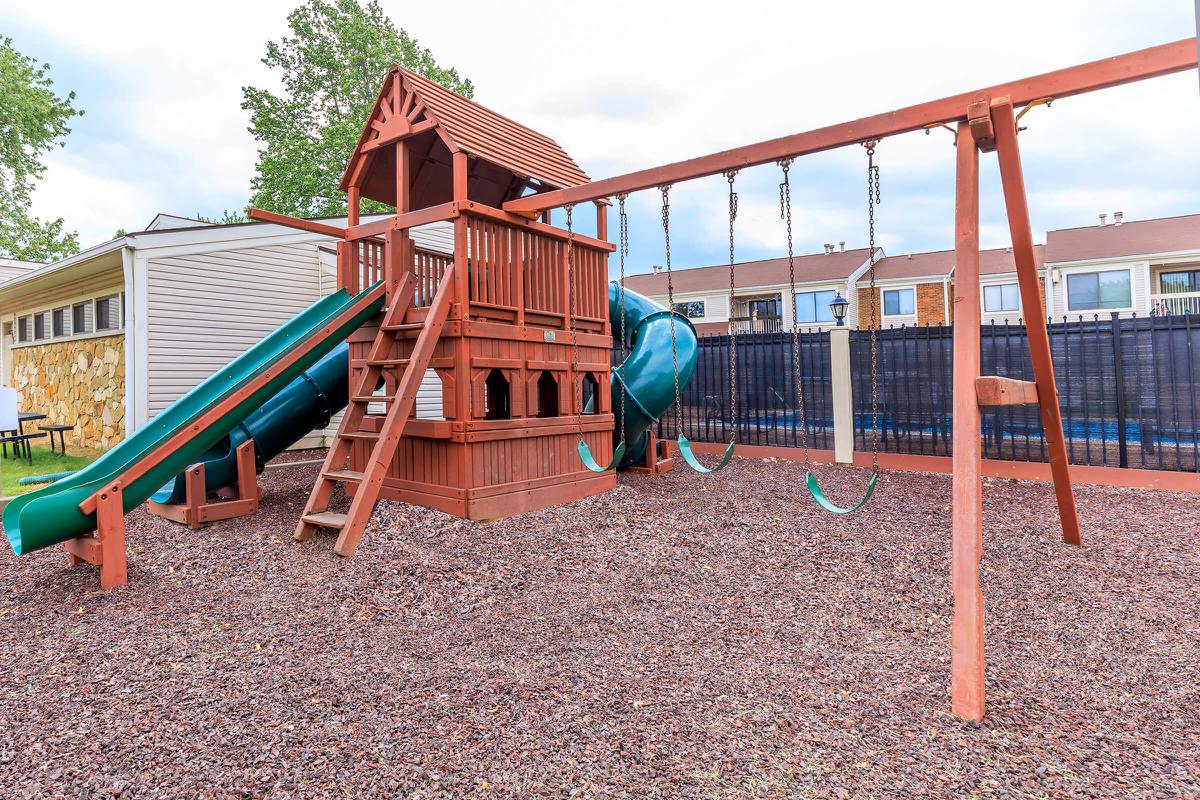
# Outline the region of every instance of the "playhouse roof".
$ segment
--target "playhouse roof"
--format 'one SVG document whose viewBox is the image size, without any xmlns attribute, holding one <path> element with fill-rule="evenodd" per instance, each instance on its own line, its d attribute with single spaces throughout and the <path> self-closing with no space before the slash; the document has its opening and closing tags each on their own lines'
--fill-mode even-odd
<svg viewBox="0 0 1200 800">
<path fill-rule="evenodd" d="M 440 153 L 465 152 L 502 170 L 473 169 L 471 181 L 479 184 L 482 200 L 505 200 L 523 193 L 529 181 L 534 181 L 538 190 L 559 189 L 590 182 L 588 176 L 554 140 L 397 65 L 391 68 L 341 180 L 341 190 L 347 190 L 360 161 L 377 153 L 381 156 L 362 168 L 382 175 L 378 179 L 366 174 L 359 182 L 365 197 L 394 204 L 394 158 L 387 153 L 393 148 L 376 148 L 372 142 L 388 138 L 396 129 L 387 122 L 405 110 L 410 126 L 428 120 L 435 128 L 412 137 L 413 150 L 417 155 L 414 173 L 431 166 L 434 172 L 423 177 L 449 178 L 449 164 L 441 163 Z M 414 208 L 442 200 L 434 197 L 413 197 Z"/>
</svg>

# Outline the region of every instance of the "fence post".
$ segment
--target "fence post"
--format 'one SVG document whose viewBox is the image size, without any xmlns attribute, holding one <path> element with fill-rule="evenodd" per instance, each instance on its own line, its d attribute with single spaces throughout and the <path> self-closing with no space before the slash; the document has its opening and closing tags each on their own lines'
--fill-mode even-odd
<svg viewBox="0 0 1200 800">
<path fill-rule="evenodd" d="M 1118 312 L 1111 312 L 1111 323 L 1114 363 L 1118 446 L 1119 460 L 1119 467 L 1128 468 L 1128 457 L 1126 435 L 1126 405 L 1121 328 Z"/>
<path fill-rule="evenodd" d="M 850 329 L 846 327 L 835 327 L 830 330 L 829 340 L 830 344 L 831 386 L 833 415 L 835 463 L 848 464 L 853 463 L 854 434 L 853 396 L 851 374 L 850 345 Z"/>
</svg>

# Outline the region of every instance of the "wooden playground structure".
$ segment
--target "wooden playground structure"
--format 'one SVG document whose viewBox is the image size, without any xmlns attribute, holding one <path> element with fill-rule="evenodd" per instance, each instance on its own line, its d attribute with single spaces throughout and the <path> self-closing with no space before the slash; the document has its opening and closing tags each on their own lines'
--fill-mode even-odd
<svg viewBox="0 0 1200 800">
<path fill-rule="evenodd" d="M 979 375 L 979 153 L 997 153 L 1023 306 L 1036 309 L 1041 302 L 1018 140 L 1018 122 L 1027 109 L 1049 101 L 1196 67 L 1196 40 L 1192 38 L 828 127 L 593 182 L 554 141 L 397 67 L 390 70 L 341 182 L 350 202 L 347 229 L 256 210 L 250 216 L 338 239 L 338 286 L 366 301 L 382 302 L 384 311 L 350 337 L 350 404 L 294 533 L 297 540 L 310 539 L 320 527 L 338 531 L 335 551 L 347 557 L 357 549 L 379 498 L 402 500 L 472 519 L 493 519 L 583 498 L 615 487 L 615 470 L 585 470 L 574 448 L 579 439 L 601 456 L 614 452 L 614 417 L 609 378 L 613 331 L 608 315 L 608 199 L 686 181 L 934 127 L 951 127 L 957 150 L 954 311 L 953 710 L 962 717 L 979 720 L 984 715 L 984 610 L 979 571 L 982 550 L 980 406 L 1037 402 L 1041 408 L 1064 543 L 1081 544 L 1045 319 L 1029 314 L 1029 343 L 1036 379 L 1029 383 Z M 124 582 L 123 477 L 83 501 L 82 512 L 97 515 L 98 533 L 66 542 L 72 557 L 103 564 L 105 587 Z M 204 513 L 203 476 L 191 476 L 190 509 L 179 519 L 193 525 L 213 514 L 258 508 L 246 452 L 233 505 Z M 454 256 L 416 253 L 408 231 L 437 220 L 454 224 Z M 428 368 L 435 371 L 443 385 L 442 420 L 414 417 L 417 392 Z M 595 205 L 597 237 L 550 225 L 552 209 L 571 211 L 582 202 Z M 363 224 L 358 208 L 364 198 L 396 206 L 394 216 Z M 674 465 L 664 448 L 652 441 L 642 469 L 662 473 Z M 329 510 L 339 484 L 351 498 L 345 513 Z M 220 408 L 176 436 L 186 441 Z"/>
</svg>

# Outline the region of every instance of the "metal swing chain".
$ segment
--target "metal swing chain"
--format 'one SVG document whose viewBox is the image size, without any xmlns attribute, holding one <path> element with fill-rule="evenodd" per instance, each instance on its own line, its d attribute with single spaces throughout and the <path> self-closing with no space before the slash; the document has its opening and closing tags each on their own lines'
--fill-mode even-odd
<svg viewBox="0 0 1200 800">
<path fill-rule="evenodd" d="M 878 316 L 878 295 L 876 287 L 875 212 L 876 206 L 881 202 L 879 166 L 874 162 L 875 149 L 879 140 L 869 140 L 861 144 L 866 148 L 868 158 L 867 181 L 869 239 L 869 258 L 871 325 L 869 334 L 871 367 L 872 473 L 877 474 L 879 470 L 878 459 L 879 434 L 878 429 L 878 345 L 877 338 Z"/>
<path fill-rule="evenodd" d="M 583 399 L 583 378 L 577 374 L 579 365 L 578 352 L 578 336 L 575 326 L 576 312 L 573 255 L 574 236 L 573 225 L 573 204 L 568 204 L 564 206 L 566 218 L 567 239 L 566 256 L 568 291 L 569 296 L 568 321 L 571 331 L 572 354 L 571 365 L 572 379 L 577 383 L 577 410 L 576 415 L 579 440 L 584 442 L 584 434 L 582 422 L 582 416 L 584 412 Z M 598 402 L 594 397 L 593 402 Z"/>
<path fill-rule="evenodd" d="M 629 250 L 628 219 L 626 209 L 627 194 L 622 193 L 617 195 L 619 207 L 619 244 L 618 248 L 620 275 L 620 346 L 621 363 L 618 369 L 621 379 L 620 406 L 621 418 L 620 443 L 626 443 L 626 423 L 625 419 L 626 409 L 625 364 L 628 357 L 626 337 L 627 333 L 625 285 L 626 273 L 626 260 Z"/>
<path fill-rule="evenodd" d="M 662 196 L 662 223 L 664 232 L 665 248 L 665 267 L 667 276 L 668 304 L 671 315 L 671 346 L 675 399 L 675 432 L 678 439 L 682 434 L 682 418 L 677 347 L 676 323 L 674 318 L 676 314 L 673 296 L 673 282 L 671 261 L 669 192 L 672 184 L 665 184 L 658 187 Z"/>
<path fill-rule="evenodd" d="M 738 207 L 738 196 L 733 186 L 739 170 L 730 170 L 723 173 L 728 183 L 729 252 L 729 316 L 731 321 L 730 334 L 729 377 L 731 422 L 730 439 L 731 445 L 736 441 L 737 419 L 737 324 L 733 317 L 735 293 L 735 251 L 734 228 Z"/>
<path fill-rule="evenodd" d="M 798 422 L 805 469 L 809 468 L 810 455 L 806 416 L 806 405 L 803 384 L 800 369 L 800 338 L 796 300 L 796 286 L 794 264 L 794 252 L 793 221 L 791 203 L 790 174 L 791 157 L 777 162 L 782 171 L 782 181 L 779 185 L 780 193 L 780 217 L 786 221 L 787 251 L 792 311 L 792 364 L 799 417 Z"/>
</svg>

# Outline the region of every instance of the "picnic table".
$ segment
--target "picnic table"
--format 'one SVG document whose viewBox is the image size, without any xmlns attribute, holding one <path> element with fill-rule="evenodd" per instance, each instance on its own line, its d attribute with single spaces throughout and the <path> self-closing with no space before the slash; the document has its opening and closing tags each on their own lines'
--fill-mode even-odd
<svg viewBox="0 0 1200 800">
<path fill-rule="evenodd" d="M 23 454 L 32 466 L 32 453 L 29 443 L 32 439 L 39 438 L 48 434 L 41 432 L 28 434 L 24 430 L 24 423 L 47 419 L 47 414 L 38 412 L 18 412 L 18 426 L 17 430 L 0 431 L 0 444 L 2 448 L 1 452 L 4 458 L 8 458 L 7 444 L 12 443 L 14 456 L 18 458 Z"/>
</svg>

